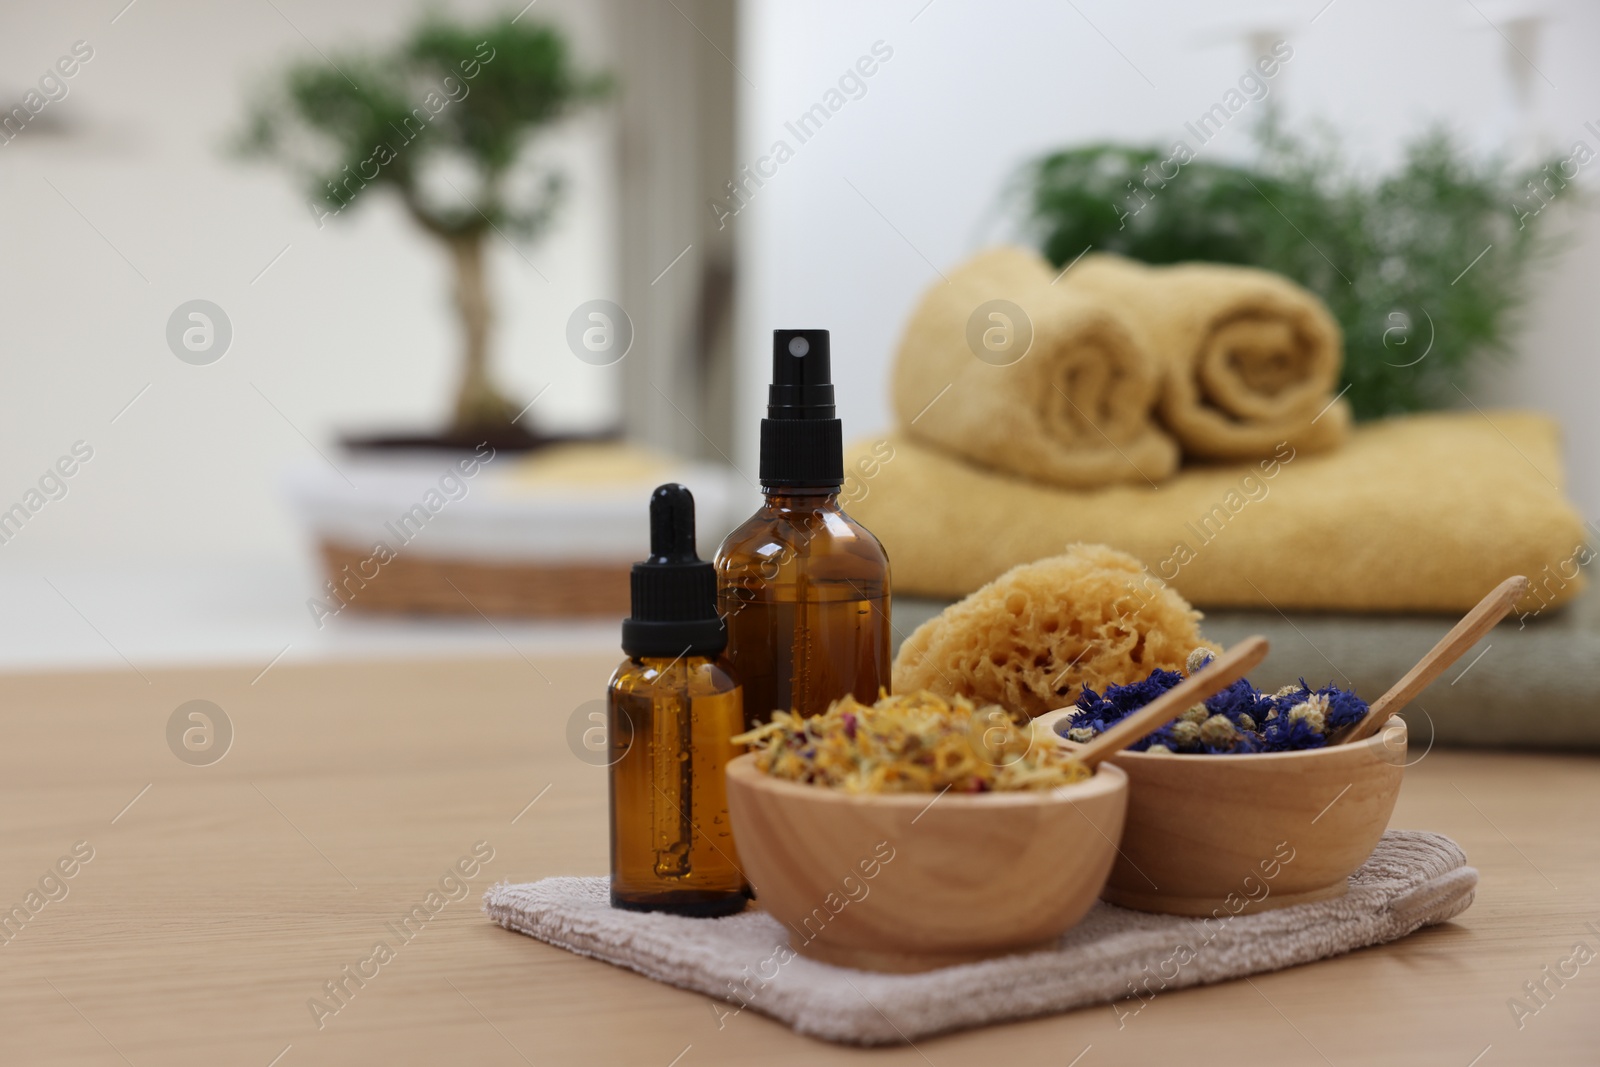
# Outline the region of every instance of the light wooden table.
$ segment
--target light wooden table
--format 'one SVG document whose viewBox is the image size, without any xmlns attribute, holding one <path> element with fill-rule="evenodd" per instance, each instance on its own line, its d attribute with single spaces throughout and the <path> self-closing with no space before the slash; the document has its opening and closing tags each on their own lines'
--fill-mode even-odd
<svg viewBox="0 0 1600 1067">
<path fill-rule="evenodd" d="M 1252 980 L 1160 995 L 1121 1029 L 1110 1006 L 918 1042 L 915 1048 L 860 1050 L 818 1044 L 749 1011 L 720 1024 L 708 1000 L 501 930 L 480 915 L 480 893 L 491 881 L 606 871 L 605 772 L 574 757 L 565 736 L 573 710 L 601 695 L 613 658 L 557 659 L 275 667 L 252 683 L 261 668 L 0 678 L 0 909 L 19 904 L 79 841 L 94 851 L 33 915 L 0 946 L 0 1064 L 279 1064 L 638 1064 L 646 1067 L 847 1062 L 923 1064 L 1436 1064 L 1456 1067 L 1600 1062 L 1600 956 L 1559 985 L 1520 1031 L 1507 1004 L 1583 942 L 1600 954 L 1600 763 L 1592 759 L 1432 752 L 1409 770 L 1394 824 L 1450 833 L 1483 873 L 1476 903 L 1458 921 L 1386 946 Z M 187 766 L 169 748 L 165 730 L 175 707 L 196 698 L 216 702 L 236 731 L 226 757 L 209 766 Z M 478 841 L 494 849 L 464 898 L 448 903 L 406 944 L 390 931 Z M 400 947 L 320 1028 L 307 1002 L 384 940 Z"/>
</svg>

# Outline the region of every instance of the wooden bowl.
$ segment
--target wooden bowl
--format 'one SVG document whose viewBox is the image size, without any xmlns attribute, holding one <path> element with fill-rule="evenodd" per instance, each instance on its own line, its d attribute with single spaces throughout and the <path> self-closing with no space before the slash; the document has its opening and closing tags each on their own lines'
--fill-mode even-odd
<svg viewBox="0 0 1600 1067">
<path fill-rule="evenodd" d="M 1112 865 L 1126 807 L 1128 778 L 1119 768 L 1103 765 L 1091 779 L 1045 792 L 1014 792 L 977 795 L 895 794 L 857 795 L 773 778 L 755 767 L 753 754 L 745 754 L 727 765 L 728 801 L 736 847 L 759 904 L 788 928 L 791 947 L 802 955 L 834 964 L 872 971 L 915 972 L 1046 946 L 1080 919 L 1093 904 Z"/>
<path fill-rule="evenodd" d="M 1193 916 L 1217 916 L 1269 910 L 1344 895 L 1348 876 L 1365 862 L 1387 827 L 1403 776 L 1407 739 L 1405 723 L 1396 716 L 1371 738 L 1358 743 L 1296 752 L 1217 755 L 1122 752 L 1108 760 L 1126 771 L 1129 782 L 1128 810 L 1120 852 L 1101 896 L 1112 903 L 1139 910 Z M 1046 732 L 1068 749 L 1079 747 L 1055 733 L 1066 712 L 1053 712 L 1034 720 L 1034 730 Z"/>
</svg>

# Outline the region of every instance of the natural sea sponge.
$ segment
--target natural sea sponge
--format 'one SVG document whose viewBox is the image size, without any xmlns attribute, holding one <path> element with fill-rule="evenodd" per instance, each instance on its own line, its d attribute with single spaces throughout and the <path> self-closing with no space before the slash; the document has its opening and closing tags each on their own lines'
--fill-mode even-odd
<svg viewBox="0 0 1600 1067">
<path fill-rule="evenodd" d="M 1134 557 L 1103 545 L 1074 544 L 1063 554 L 1015 567 L 918 628 L 903 644 L 893 665 L 892 684 L 896 694 L 925 689 L 944 697 L 963 696 L 978 703 L 994 703 L 1031 717 L 1075 703 L 1085 686 L 1102 693 L 1109 685 L 1127 685 L 1145 678 L 1155 669 L 1181 671 L 1190 652 L 1197 647 L 1219 648 L 1201 638 L 1197 627 L 1202 615 L 1147 571 Z"/>
</svg>

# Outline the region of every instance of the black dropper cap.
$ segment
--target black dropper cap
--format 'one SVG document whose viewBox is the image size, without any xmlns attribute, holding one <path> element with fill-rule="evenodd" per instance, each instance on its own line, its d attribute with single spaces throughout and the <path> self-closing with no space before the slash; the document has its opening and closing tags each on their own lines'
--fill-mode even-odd
<svg viewBox="0 0 1600 1067">
<path fill-rule="evenodd" d="M 814 329 L 773 331 L 773 372 L 766 418 L 761 421 L 760 482 L 766 488 L 837 488 L 843 483 L 842 424 L 835 416 L 835 396 L 831 378 L 829 331 Z"/>
<path fill-rule="evenodd" d="M 622 649 L 631 657 L 713 656 L 721 652 L 727 645 L 726 625 L 716 611 L 716 579 L 713 563 L 697 558 L 693 494 L 682 484 L 668 483 L 654 489 L 650 502 L 651 547 L 649 560 L 633 564 L 631 575 L 632 613 L 622 626 Z"/>
</svg>

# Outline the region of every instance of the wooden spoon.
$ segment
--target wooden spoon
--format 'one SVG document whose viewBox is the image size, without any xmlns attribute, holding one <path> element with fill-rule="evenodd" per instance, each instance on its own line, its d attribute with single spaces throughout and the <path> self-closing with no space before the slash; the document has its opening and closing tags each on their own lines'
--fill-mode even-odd
<svg viewBox="0 0 1600 1067">
<path fill-rule="evenodd" d="M 1075 758 L 1092 768 L 1105 759 L 1176 718 L 1189 708 L 1227 687 L 1263 661 L 1269 649 L 1267 638 L 1252 635 L 1215 658 L 1203 668 L 1157 698 L 1112 726 L 1074 752 Z"/>
<path fill-rule="evenodd" d="M 1372 735 L 1395 713 L 1411 701 L 1446 669 L 1490 631 L 1528 590 L 1530 580 L 1518 574 L 1505 580 L 1487 595 L 1388 691 L 1370 705 L 1367 714 L 1341 734 L 1329 738 L 1328 744 L 1356 743 Z"/>
</svg>

